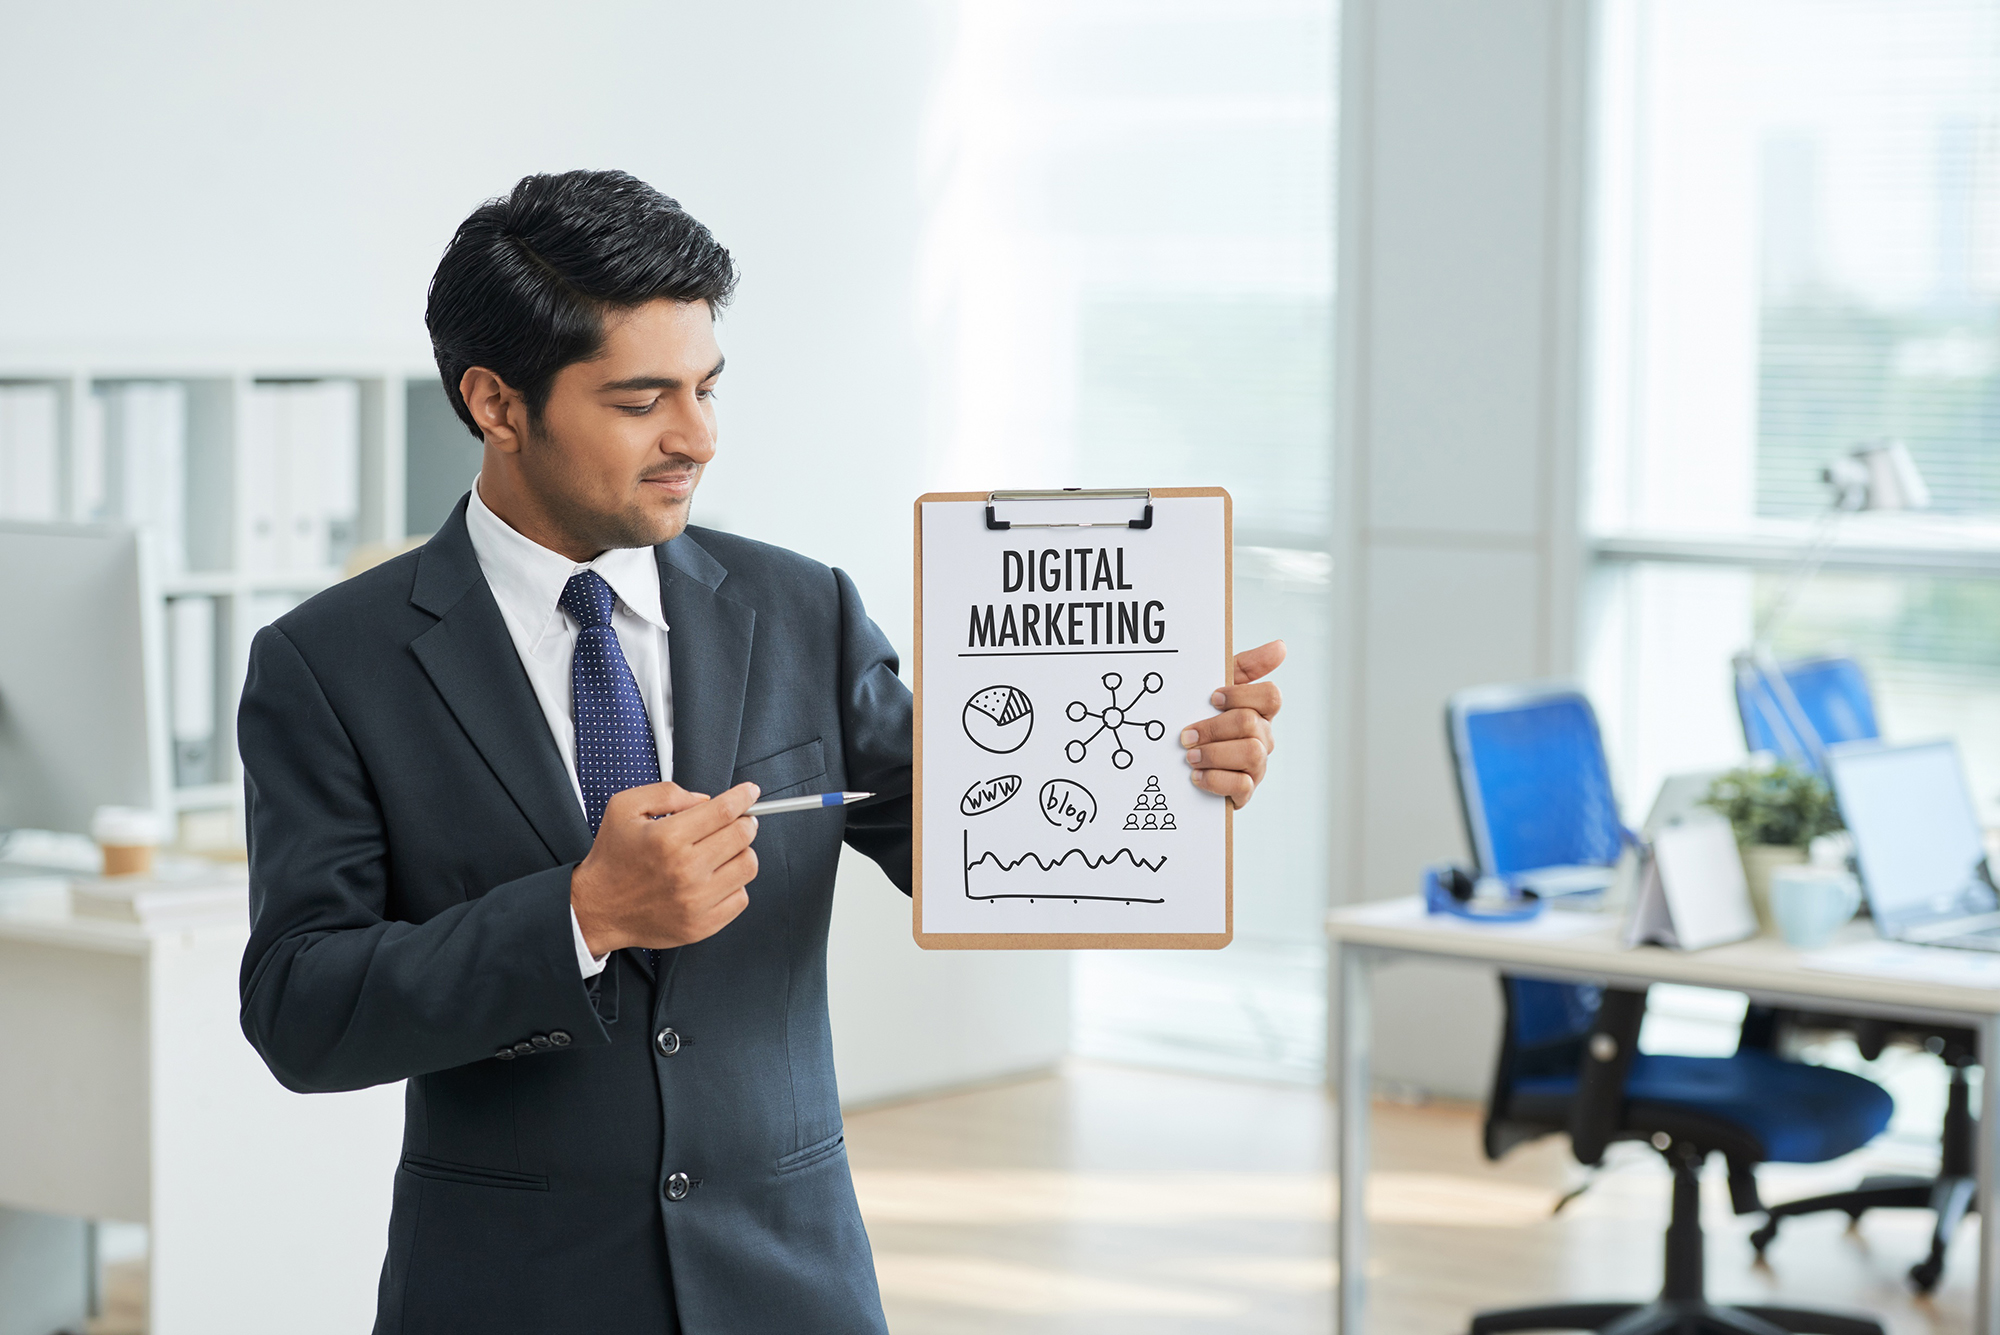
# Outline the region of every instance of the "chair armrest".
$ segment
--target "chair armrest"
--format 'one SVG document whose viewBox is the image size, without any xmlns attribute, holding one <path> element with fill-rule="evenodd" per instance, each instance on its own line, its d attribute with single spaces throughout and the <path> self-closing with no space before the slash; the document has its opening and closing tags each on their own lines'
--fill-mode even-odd
<svg viewBox="0 0 2000 1335">
<path fill-rule="evenodd" d="M 1570 1108 L 1569 1131 L 1575 1157 L 1581 1163 L 1594 1166 L 1601 1162 L 1606 1148 L 1622 1128 L 1626 1078 L 1637 1049 L 1637 1041 L 1645 1010 L 1646 990 L 1604 990 L 1594 1024 L 1584 1044 L 1576 1092 Z"/>
</svg>

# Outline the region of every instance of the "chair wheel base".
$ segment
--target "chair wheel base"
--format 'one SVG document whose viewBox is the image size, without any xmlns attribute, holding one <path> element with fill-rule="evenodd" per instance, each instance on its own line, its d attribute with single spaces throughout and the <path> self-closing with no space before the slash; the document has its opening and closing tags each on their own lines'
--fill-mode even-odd
<svg viewBox="0 0 2000 1335">
<path fill-rule="evenodd" d="M 1873 1318 L 1807 1310 L 1761 1306 L 1730 1306 L 1665 1300 L 1646 1304 L 1627 1303 L 1565 1304 L 1478 1313 L 1470 1322 L 1470 1335 L 1503 1335 L 1508 1332 L 1551 1331 L 1586 1331 L 1606 1335 L 1884 1335 L 1884 1328 Z"/>
</svg>

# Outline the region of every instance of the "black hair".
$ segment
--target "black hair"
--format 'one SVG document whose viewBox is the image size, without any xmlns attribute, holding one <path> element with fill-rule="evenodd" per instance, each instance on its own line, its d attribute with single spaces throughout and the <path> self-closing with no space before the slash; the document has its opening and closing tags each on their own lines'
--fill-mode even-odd
<svg viewBox="0 0 2000 1335">
<path fill-rule="evenodd" d="M 485 367 L 523 395 L 532 417 L 539 417 L 560 369 L 596 356 L 603 346 L 605 314 L 659 299 L 707 302 L 713 312 L 728 302 L 738 278 L 730 253 L 675 201 L 623 171 L 579 171 L 525 176 L 507 195 L 483 203 L 458 228 L 431 281 L 425 318 L 444 388 L 460 420 L 480 436 L 459 388 L 466 370 Z"/>
</svg>

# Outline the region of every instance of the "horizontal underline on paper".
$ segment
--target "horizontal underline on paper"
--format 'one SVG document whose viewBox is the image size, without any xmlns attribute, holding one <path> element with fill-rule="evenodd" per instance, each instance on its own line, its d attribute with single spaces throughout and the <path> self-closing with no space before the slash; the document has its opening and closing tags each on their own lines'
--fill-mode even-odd
<svg viewBox="0 0 2000 1335">
<path fill-rule="evenodd" d="M 992 902 L 1000 900 L 1007 900 L 1048 898 L 1052 900 L 1069 899 L 1074 903 L 1085 901 L 1100 902 L 1115 902 L 1149 904 L 1164 904 L 1164 898 L 1148 898 L 1124 896 L 1070 895 L 1047 892 L 1041 892 L 1036 894 L 1020 893 L 985 895 L 967 895 L 974 902 Z"/>
<path fill-rule="evenodd" d="M 1179 653 L 1178 649 L 1088 649 L 1079 650 L 996 651 L 990 652 L 960 652 L 957 657 L 1039 656 L 1077 656 L 1169 654 Z"/>
</svg>

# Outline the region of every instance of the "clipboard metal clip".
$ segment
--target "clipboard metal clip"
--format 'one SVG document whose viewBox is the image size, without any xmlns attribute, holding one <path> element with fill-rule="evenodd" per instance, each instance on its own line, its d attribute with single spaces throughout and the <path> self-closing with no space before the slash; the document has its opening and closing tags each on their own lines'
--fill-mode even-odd
<svg viewBox="0 0 2000 1335">
<path fill-rule="evenodd" d="M 1056 490 L 1028 490 L 996 491 L 988 493 L 985 514 L 986 529 L 994 531 L 1004 531 L 1016 528 L 1117 528 L 1148 531 L 1153 525 L 1152 495 L 1149 489 L 1094 489 L 1064 488 Z M 1141 517 L 1125 521 L 1108 521 L 1073 523 L 1051 522 L 1020 523 L 999 519 L 995 512 L 995 503 L 1079 500 L 1132 500 L 1145 502 Z"/>
</svg>

